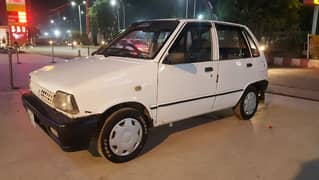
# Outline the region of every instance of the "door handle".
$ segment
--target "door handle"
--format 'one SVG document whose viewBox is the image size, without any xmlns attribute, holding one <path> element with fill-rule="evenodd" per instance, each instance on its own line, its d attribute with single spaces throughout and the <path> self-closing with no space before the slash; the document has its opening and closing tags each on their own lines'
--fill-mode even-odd
<svg viewBox="0 0 319 180">
<path fill-rule="evenodd" d="M 213 71 L 213 67 L 205 67 L 205 72 L 212 72 Z"/>
<path fill-rule="evenodd" d="M 251 63 L 247 63 L 246 66 L 248 68 L 252 67 L 254 65 Z"/>
</svg>

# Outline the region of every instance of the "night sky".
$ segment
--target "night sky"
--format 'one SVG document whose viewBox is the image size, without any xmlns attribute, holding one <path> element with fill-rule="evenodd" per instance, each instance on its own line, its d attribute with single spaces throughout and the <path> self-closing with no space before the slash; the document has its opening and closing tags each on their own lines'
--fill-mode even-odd
<svg viewBox="0 0 319 180">
<path fill-rule="evenodd" d="M 35 24 L 36 25 L 40 23 L 44 20 L 48 19 L 48 15 L 50 15 L 50 14 L 49 10 L 60 6 L 68 2 L 68 0 L 31 0 L 31 7 L 33 10 L 31 15 L 33 20 Z"/>
<path fill-rule="evenodd" d="M 177 8 L 178 6 L 180 10 L 177 17 L 184 17 L 184 12 L 183 8 L 184 6 L 185 0 L 160 0 L 154 1 L 156 0 L 151 1 L 147 0 L 126 0 L 127 4 L 127 23 L 131 23 L 137 20 L 148 18 L 164 18 L 168 17 L 169 12 L 167 10 L 168 8 L 164 6 L 171 6 L 174 2 Z M 31 7 L 31 11 L 28 15 L 32 25 L 41 29 L 48 30 L 49 20 L 51 19 L 55 19 L 57 15 L 57 11 L 53 12 L 49 9 L 54 9 L 71 1 L 72 0 L 26 0 Z M 77 27 L 77 20 L 74 12 L 74 8 L 66 8 L 65 10 L 61 9 L 62 16 L 68 16 L 69 20 L 75 22 L 71 27 Z M 0 25 L 6 25 L 7 23 L 5 0 L 0 0 Z M 214 1 L 212 0 L 197 0 L 199 9 L 204 9 L 203 7 L 207 8 L 207 1 Z M 130 11 L 130 4 L 136 4 L 140 7 L 138 12 Z M 192 9 L 191 5 L 194 2 L 190 0 L 190 9 L 189 13 L 191 14 Z M 154 3 L 158 3 L 156 8 L 152 8 L 146 6 L 154 7 Z M 201 5 L 199 5 L 201 1 Z"/>
<path fill-rule="evenodd" d="M 0 0 L 0 25 L 5 25 L 7 22 L 7 17 L 5 12 L 6 12 L 5 0 Z"/>
</svg>

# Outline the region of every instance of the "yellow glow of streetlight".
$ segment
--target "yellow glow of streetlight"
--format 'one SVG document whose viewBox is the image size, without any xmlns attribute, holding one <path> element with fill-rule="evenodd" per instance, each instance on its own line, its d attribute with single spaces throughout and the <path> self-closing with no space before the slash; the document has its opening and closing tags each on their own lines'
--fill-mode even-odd
<svg viewBox="0 0 319 180">
<path fill-rule="evenodd" d="M 51 41 L 50 39 L 49 44 L 52 45 L 53 43 L 52 39 Z"/>
<path fill-rule="evenodd" d="M 260 45 L 259 48 L 260 51 L 265 51 L 267 49 L 265 45 Z"/>
</svg>

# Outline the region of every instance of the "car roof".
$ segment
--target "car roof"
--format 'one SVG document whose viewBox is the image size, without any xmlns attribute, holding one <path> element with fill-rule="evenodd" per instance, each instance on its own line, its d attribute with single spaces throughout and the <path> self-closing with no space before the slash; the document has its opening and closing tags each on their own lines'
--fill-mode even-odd
<svg viewBox="0 0 319 180">
<path fill-rule="evenodd" d="M 245 25 L 229 22 L 221 21 L 213 20 L 209 20 L 201 19 L 203 20 L 195 19 L 190 19 L 174 18 L 171 18 L 167 19 L 155 19 L 143 21 L 143 22 L 154 21 L 174 21 L 187 22 L 185 23 L 190 22 L 209 22 L 219 24 L 221 24 L 235 26 L 243 27 L 247 28 L 246 27 Z"/>
</svg>

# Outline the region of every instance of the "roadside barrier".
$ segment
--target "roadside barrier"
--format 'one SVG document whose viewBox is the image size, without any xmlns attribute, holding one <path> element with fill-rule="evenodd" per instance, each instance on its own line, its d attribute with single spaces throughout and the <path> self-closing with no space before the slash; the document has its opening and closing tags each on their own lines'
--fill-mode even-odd
<svg viewBox="0 0 319 180">
<path fill-rule="evenodd" d="M 15 47 L 16 53 L 17 64 L 21 64 L 19 57 L 19 53 L 20 49 L 18 46 Z"/>
<path fill-rule="evenodd" d="M 56 63 L 54 57 L 55 59 L 54 54 L 54 43 L 55 42 L 51 41 L 49 43 L 51 46 L 51 55 L 52 61 L 51 62 L 52 64 Z"/>
<path fill-rule="evenodd" d="M 13 71 L 12 56 L 12 51 L 9 47 L 8 52 L 9 68 L 9 77 L 10 89 L 18 89 L 18 88 L 14 86 L 14 80 Z"/>
<path fill-rule="evenodd" d="M 269 65 L 281 66 L 290 67 L 308 68 L 319 68 L 319 60 L 314 60 L 310 59 L 310 60 L 302 58 L 292 58 L 276 57 L 270 58 L 268 56 L 267 60 Z"/>
</svg>

